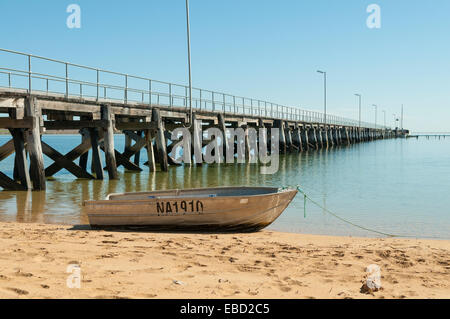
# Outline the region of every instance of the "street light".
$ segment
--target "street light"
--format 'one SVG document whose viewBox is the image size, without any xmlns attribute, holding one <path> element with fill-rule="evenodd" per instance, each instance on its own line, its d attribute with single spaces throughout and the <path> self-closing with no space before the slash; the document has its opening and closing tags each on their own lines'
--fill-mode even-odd
<svg viewBox="0 0 450 319">
<path fill-rule="evenodd" d="M 359 129 L 361 129 L 361 107 L 362 95 L 360 94 L 355 94 L 355 96 L 359 97 Z"/>
<path fill-rule="evenodd" d="M 188 56 L 188 63 L 189 83 L 189 101 L 190 115 L 189 122 L 191 126 L 192 124 L 193 113 L 192 110 L 192 86 L 191 65 L 191 57 L 190 36 L 190 32 L 189 11 L 189 0 L 186 0 L 186 11 L 187 31 L 187 36 Z"/>
<path fill-rule="evenodd" d="M 324 71 L 322 71 L 318 70 L 317 72 L 324 75 L 324 125 L 326 125 L 327 113 L 327 79 L 326 74 L 328 74 Z"/>
<path fill-rule="evenodd" d="M 375 128 L 376 130 L 377 122 L 377 105 L 373 104 L 372 106 L 376 107 L 375 108 Z"/>
</svg>

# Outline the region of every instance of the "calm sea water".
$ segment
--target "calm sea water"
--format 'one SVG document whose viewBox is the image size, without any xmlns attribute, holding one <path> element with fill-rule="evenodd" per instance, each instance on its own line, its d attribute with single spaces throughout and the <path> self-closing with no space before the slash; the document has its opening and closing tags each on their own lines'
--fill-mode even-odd
<svg viewBox="0 0 450 319">
<path fill-rule="evenodd" d="M 81 204 L 83 200 L 102 199 L 109 193 L 197 187 L 246 185 L 251 186 L 283 186 L 300 184 L 310 197 L 340 216 L 362 226 L 397 235 L 430 238 L 450 239 L 450 139 L 402 139 L 372 142 L 337 148 L 288 155 L 280 157 L 280 169 L 276 175 L 260 175 L 257 165 L 240 164 L 234 165 L 205 165 L 201 167 L 171 167 L 168 173 L 158 172 L 152 175 L 145 166 L 143 172 L 137 173 L 120 170 L 120 181 L 103 181 L 77 180 L 64 169 L 47 182 L 47 192 L 0 192 L 0 221 L 78 224 L 87 224 L 87 218 L 83 213 Z M 354 227 L 337 219 L 311 203 L 307 203 L 305 219 L 303 197 L 299 195 L 270 229 L 282 231 L 331 235 L 374 236 L 378 235 Z M 68 135 L 47 135 L 42 139 L 62 153 L 66 153 L 80 143 L 80 137 Z M 0 163 L 0 171 L 12 176 L 13 155 Z M 123 150 L 124 136 L 116 136 L 116 149 Z M 0 136 L 1 144 L 8 140 L 9 136 Z M 146 161 L 146 153 L 141 153 L 141 163 Z M 46 166 L 52 163 L 51 159 L 45 158 Z"/>
</svg>

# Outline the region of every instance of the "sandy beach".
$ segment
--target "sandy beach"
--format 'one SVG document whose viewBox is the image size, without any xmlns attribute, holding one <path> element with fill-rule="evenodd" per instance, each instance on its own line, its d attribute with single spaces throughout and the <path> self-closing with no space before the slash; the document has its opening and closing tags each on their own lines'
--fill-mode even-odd
<svg viewBox="0 0 450 319">
<path fill-rule="evenodd" d="M 450 298 L 450 241 L 403 239 L 380 239 L 320 236 L 282 233 L 267 231 L 250 234 L 184 234 L 139 232 L 97 231 L 69 226 L 8 223 L 0 223 L 0 298 Z M 376 263 L 381 269 L 381 290 L 370 293 L 360 292 L 366 277 L 366 266 Z M 67 288 L 68 265 L 79 264 L 81 273 L 81 288 Z"/>
</svg>

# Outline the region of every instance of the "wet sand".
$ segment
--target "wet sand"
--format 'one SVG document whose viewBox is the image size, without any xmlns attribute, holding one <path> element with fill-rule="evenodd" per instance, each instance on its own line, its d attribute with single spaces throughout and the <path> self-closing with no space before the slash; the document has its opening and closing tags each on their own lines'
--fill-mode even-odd
<svg viewBox="0 0 450 319">
<path fill-rule="evenodd" d="M 382 239 L 316 236 L 265 231 L 251 234 L 187 234 L 96 231 L 68 226 L 9 223 L 0 223 L 0 298 L 450 298 L 450 241 L 405 239 Z M 366 267 L 376 263 L 381 269 L 381 290 L 374 292 L 361 290 L 367 276 Z M 67 288 L 68 268 L 70 264 L 79 264 L 81 272 L 81 288 Z"/>
</svg>

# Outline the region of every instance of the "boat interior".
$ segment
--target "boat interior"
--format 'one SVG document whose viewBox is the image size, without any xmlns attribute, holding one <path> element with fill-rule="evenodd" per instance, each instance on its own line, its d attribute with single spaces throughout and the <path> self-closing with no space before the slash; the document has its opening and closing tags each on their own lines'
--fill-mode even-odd
<svg viewBox="0 0 450 319">
<path fill-rule="evenodd" d="M 278 188 L 264 187 L 222 187 L 218 188 L 185 189 L 167 190 L 163 191 L 145 192 L 114 194 L 109 194 L 106 198 L 106 200 L 140 200 L 153 199 L 184 198 L 206 198 L 223 197 L 246 196 L 252 196 L 273 194 L 278 192 Z"/>
</svg>

